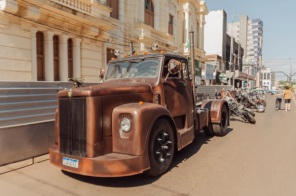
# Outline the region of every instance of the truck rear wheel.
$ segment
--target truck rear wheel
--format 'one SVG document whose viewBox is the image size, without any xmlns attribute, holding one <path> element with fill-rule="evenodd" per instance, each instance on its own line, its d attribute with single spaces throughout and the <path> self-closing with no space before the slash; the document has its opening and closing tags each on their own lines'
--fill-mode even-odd
<svg viewBox="0 0 296 196">
<path fill-rule="evenodd" d="M 167 120 L 163 119 L 159 119 L 161 120 L 157 120 L 153 127 L 150 137 L 149 141 L 148 152 L 150 163 L 150 169 L 146 171 L 147 175 L 155 177 L 160 175 L 167 171 L 167 170 L 170 166 L 173 158 L 175 141 L 173 130 L 170 124 Z"/>
<path fill-rule="evenodd" d="M 204 132 L 206 135 L 211 137 L 215 135 L 214 130 L 213 132 L 213 127 L 211 123 L 209 123 L 209 125 L 203 128 Z"/>
<path fill-rule="evenodd" d="M 213 125 L 213 130 L 216 136 L 223 136 L 227 134 L 227 129 L 228 125 L 229 115 L 227 108 L 225 105 L 223 105 L 221 111 L 221 120 L 219 124 L 213 124 L 212 127 Z"/>
</svg>

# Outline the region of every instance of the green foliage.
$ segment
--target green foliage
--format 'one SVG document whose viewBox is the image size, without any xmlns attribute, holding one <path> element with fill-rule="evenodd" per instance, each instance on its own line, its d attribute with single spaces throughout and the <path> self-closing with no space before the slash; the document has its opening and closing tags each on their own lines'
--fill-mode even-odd
<svg viewBox="0 0 296 196">
<path fill-rule="evenodd" d="M 295 85 L 296 87 L 296 81 L 291 81 L 291 85 L 290 86 L 288 81 L 284 81 L 282 80 L 278 82 L 280 86 L 288 86 L 293 92 Z"/>
</svg>

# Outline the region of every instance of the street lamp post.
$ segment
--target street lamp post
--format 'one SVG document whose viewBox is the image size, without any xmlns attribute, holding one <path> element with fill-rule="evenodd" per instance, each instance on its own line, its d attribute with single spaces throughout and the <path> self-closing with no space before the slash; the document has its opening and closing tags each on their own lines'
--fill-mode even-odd
<svg viewBox="0 0 296 196">
<path fill-rule="evenodd" d="M 249 65 L 247 68 L 247 88 L 249 88 Z"/>
<path fill-rule="evenodd" d="M 232 16 L 231 29 L 231 36 L 230 36 L 231 38 L 230 53 L 229 71 L 233 73 L 232 78 L 233 89 L 235 89 L 235 63 L 233 62 L 234 48 L 233 50 L 234 40 L 234 35 L 233 31 L 234 23 L 234 17 L 240 16 L 239 15 L 238 13 L 234 13 Z M 239 39 L 238 42 L 239 44 Z M 239 49 L 240 51 L 240 48 Z"/>
</svg>

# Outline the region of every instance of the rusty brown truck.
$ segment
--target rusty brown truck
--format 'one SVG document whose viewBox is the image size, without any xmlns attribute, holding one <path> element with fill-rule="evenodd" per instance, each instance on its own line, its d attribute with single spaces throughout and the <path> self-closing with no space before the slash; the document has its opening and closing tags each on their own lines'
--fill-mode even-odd
<svg viewBox="0 0 296 196">
<path fill-rule="evenodd" d="M 208 135 L 215 135 L 222 136 L 226 134 L 229 123 L 229 111 L 227 103 L 222 100 L 206 100 L 198 107 L 194 95 L 194 86 L 188 58 L 180 55 L 172 54 L 150 54 L 141 56 L 134 56 L 110 61 L 105 72 L 102 83 L 85 87 L 74 88 L 60 91 L 58 95 L 58 106 L 55 118 L 55 142 L 50 148 L 50 162 L 66 171 L 83 175 L 102 177 L 113 177 L 133 175 L 144 172 L 151 176 L 157 176 L 163 174 L 169 169 L 175 152 L 180 150 L 193 142 L 197 132 L 203 130 Z"/>
</svg>

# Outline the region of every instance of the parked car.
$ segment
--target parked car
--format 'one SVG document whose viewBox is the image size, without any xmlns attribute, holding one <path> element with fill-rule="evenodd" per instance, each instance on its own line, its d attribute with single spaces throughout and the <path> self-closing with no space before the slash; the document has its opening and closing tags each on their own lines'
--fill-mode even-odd
<svg viewBox="0 0 296 196">
<path fill-rule="evenodd" d="M 269 91 L 271 95 L 273 95 L 277 92 L 275 91 L 277 90 L 273 89 Z"/>
<path fill-rule="evenodd" d="M 263 89 L 261 88 L 257 88 L 252 90 L 255 91 L 259 94 L 262 95 L 266 93 L 267 92 Z"/>
</svg>

